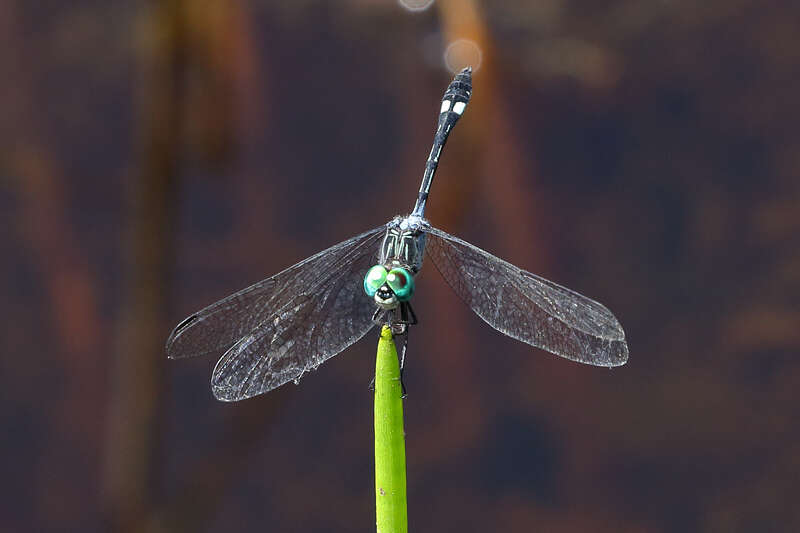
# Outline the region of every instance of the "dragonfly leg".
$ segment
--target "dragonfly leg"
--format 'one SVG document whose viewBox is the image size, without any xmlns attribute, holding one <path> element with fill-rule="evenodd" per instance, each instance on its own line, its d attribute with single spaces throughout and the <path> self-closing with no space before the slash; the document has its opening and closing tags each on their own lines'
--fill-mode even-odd
<svg viewBox="0 0 800 533">
<path fill-rule="evenodd" d="M 400 373 L 399 377 L 401 388 L 401 399 L 406 399 L 407 393 L 403 377 L 404 377 L 404 367 L 405 357 L 407 349 L 408 343 L 408 330 L 407 326 L 403 335 L 403 342 L 401 350 L 401 354 L 399 363 L 399 367 Z"/>
<path fill-rule="evenodd" d="M 405 399 L 407 395 L 406 389 L 403 378 L 404 368 L 404 361 L 407 347 L 408 339 L 407 329 L 403 336 L 403 344 L 401 349 L 400 362 L 399 364 L 400 368 L 400 374 L 399 379 L 401 387 L 401 399 Z M 368 390 L 374 393 L 375 391 L 375 377 L 373 377 L 368 386 Z"/>
<path fill-rule="evenodd" d="M 388 324 L 392 331 L 393 337 L 402 337 L 402 345 L 398 354 L 400 375 L 399 378 L 401 386 L 402 398 L 406 398 L 406 389 L 403 379 L 404 365 L 408 342 L 408 326 L 417 323 L 416 317 L 408 302 L 403 302 L 398 309 L 387 311 Z"/>
<path fill-rule="evenodd" d="M 383 322 L 383 316 L 385 315 L 385 311 L 379 307 L 377 307 L 372 317 L 372 321 L 378 325 L 381 325 Z"/>
<path fill-rule="evenodd" d="M 418 320 L 413 308 L 410 303 L 406 303 L 407 309 L 408 307 L 408 312 L 410 315 L 410 319 L 407 323 L 410 325 L 416 325 L 418 324 Z"/>
<path fill-rule="evenodd" d="M 406 397 L 407 393 L 403 377 L 404 377 L 405 359 L 408 344 L 409 330 L 409 325 L 414 325 L 418 323 L 417 318 L 409 302 L 405 302 L 401 304 L 400 311 L 400 322 L 403 326 L 402 334 L 402 346 L 400 352 L 400 358 L 399 362 L 400 374 L 399 378 L 400 380 L 402 394 L 402 398 Z"/>
<path fill-rule="evenodd" d="M 403 336 L 404 340 L 404 344 L 402 350 L 402 358 L 400 363 L 401 381 L 402 386 L 402 364 L 405 354 L 405 347 L 407 343 L 408 323 L 407 312 L 404 310 L 407 303 L 403 303 L 400 308 L 398 321 L 398 309 L 386 310 L 377 308 L 372 317 L 372 321 L 379 325 L 389 325 L 393 336 Z M 368 387 L 370 391 L 375 391 L 375 378 L 373 377 Z M 403 397 L 405 397 L 405 389 L 403 385 Z"/>
<path fill-rule="evenodd" d="M 406 303 L 400 304 L 399 313 L 397 309 L 391 311 L 389 315 L 390 326 L 392 330 L 393 335 L 403 335 L 407 330 L 407 323 L 406 317 L 407 315 L 405 309 Z"/>
<path fill-rule="evenodd" d="M 399 308 L 399 319 L 395 319 L 397 318 L 398 311 L 395 310 L 392 316 L 393 320 L 392 321 L 393 332 L 397 335 L 403 334 L 407 328 L 406 326 L 419 324 L 415 313 L 409 302 L 402 302 Z"/>
<path fill-rule="evenodd" d="M 399 357 L 400 377 L 399 376 L 402 392 L 402 398 L 406 398 L 406 391 L 403 379 L 403 369 L 408 340 L 408 326 L 411 322 L 408 321 L 408 315 L 405 308 L 408 304 L 402 303 L 400 313 L 400 320 L 395 320 L 396 314 L 396 310 L 385 311 L 378 308 L 371 319 L 378 324 L 383 324 L 383 318 L 386 317 L 386 321 L 392 331 L 393 337 L 402 336 L 403 342 Z M 375 392 L 375 377 L 373 377 L 368 386 L 369 391 Z M 416 323 L 416 317 L 414 316 L 414 323 Z"/>
</svg>

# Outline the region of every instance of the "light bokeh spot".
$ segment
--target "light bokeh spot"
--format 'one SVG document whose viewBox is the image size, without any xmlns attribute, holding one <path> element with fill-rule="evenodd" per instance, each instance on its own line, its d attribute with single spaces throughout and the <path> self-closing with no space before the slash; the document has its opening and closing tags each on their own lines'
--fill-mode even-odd
<svg viewBox="0 0 800 533">
<path fill-rule="evenodd" d="M 479 46 L 473 41 L 466 39 L 459 39 L 449 44 L 444 53 L 444 61 L 447 69 L 453 73 L 457 73 L 466 67 L 471 66 L 474 72 L 480 69 L 482 58 L 482 52 Z"/>
<path fill-rule="evenodd" d="M 433 4 L 434 0 L 398 0 L 398 3 L 404 8 L 410 11 L 422 11 L 427 9 Z"/>
</svg>

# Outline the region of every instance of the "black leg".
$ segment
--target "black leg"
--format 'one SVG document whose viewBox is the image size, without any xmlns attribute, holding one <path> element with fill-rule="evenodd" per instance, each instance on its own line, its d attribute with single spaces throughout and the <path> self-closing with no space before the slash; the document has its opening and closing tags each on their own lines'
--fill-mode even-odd
<svg viewBox="0 0 800 533">
<path fill-rule="evenodd" d="M 387 311 L 389 317 L 392 332 L 395 336 L 404 334 L 407 330 L 407 324 L 404 319 L 405 307 L 405 303 L 400 305 L 399 309 L 394 309 L 390 311 Z"/>
<path fill-rule="evenodd" d="M 382 326 L 384 322 L 384 317 L 387 312 L 380 308 L 376 308 L 376 309 L 372 317 L 372 321 L 377 325 Z M 368 391 L 375 392 L 375 379 L 374 375 L 368 386 Z M 380 329 L 378 334 L 380 337 Z"/>
<path fill-rule="evenodd" d="M 410 305 L 406 302 L 404 302 L 400 304 L 400 322 L 404 324 L 408 324 L 408 305 Z"/>
<path fill-rule="evenodd" d="M 399 376 L 401 388 L 401 398 L 405 399 L 407 395 L 406 387 L 403 379 L 404 375 L 404 367 L 405 359 L 408 343 L 408 329 L 407 326 L 403 336 L 403 341 L 400 358 L 399 364 L 400 376 Z"/>
<path fill-rule="evenodd" d="M 409 302 L 402 302 L 398 308 L 390 310 L 383 310 L 378 308 L 373 315 L 372 320 L 379 325 L 387 324 L 391 329 L 394 337 L 402 336 L 403 341 L 398 355 L 400 371 L 400 381 L 402 394 L 402 398 L 408 396 L 403 378 L 404 374 L 405 358 L 408 342 L 408 326 L 417 324 L 418 320 L 416 315 Z M 370 391 L 374 391 L 375 378 L 373 378 L 369 386 Z"/>
<path fill-rule="evenodd" d="M 417 318 L 412 306 L 409 302 L 404 302 L 400 304 L 399 311 L 400 319 L 396 323 L 400 324 L 409 325 L 414 325 L 418 324 Z"/>
<path fill-rule="evenodd" d="M 407 303 L 408 311 L 410 313 L 411 319 L 408 323 L 410 325 L 417 325 L 418 323 L 417 317 L 410 303 Z"/>
<path fill-rule="evenodd" d="M 408 329 L 407 327 L 402 335 L 402 346 L 400 352 L 399 365 L 402 377 L 402 372 L 404 365 L 405 358 L 408 342 Z"/>
<path fill-rule="evenodd" d="M 386 311 L 385 311 L 379 307 L 377 307 L 372 317 L 372 321 L 378 325 L 382 325 L 384 322 L 384 318 Z"/>
<path fill-rule="evenodd" d="M 403 322 L 396 322 L 394 323 L 402 326 L 403 330 L 399 335 L 402 336 L 403 342 L 400 350 L 399 361 L 401 392 L 401 398 L 406 398 L 406 389 L 403 380 L 404 361 L 408 342 L 408 328 Z M 375 377 L 373 377 L 368 386 L 368 390 L 375 392 Z M 393 332 L 393 337 L 395 336 Z"/>
</svg>

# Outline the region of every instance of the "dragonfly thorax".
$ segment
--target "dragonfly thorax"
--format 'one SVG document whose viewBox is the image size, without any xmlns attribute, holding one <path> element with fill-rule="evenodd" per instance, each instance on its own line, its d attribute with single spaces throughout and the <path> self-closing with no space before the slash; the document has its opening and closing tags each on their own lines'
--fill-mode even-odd
<svg viewBox="0 0 800 533">
<path fill-rule="evenodd" d="M 406 269 L 414 275 L 418 273 L 422 265 L 426 239 L 426 234 L 424 230 L 428 227 L 428 222 L 414 215 L 406 217 L 396 217 L 388 226 L 381 246 L 380 257 L 380 263 L 388 269 L 395 267 L 401 267 Z"/>
</svg>

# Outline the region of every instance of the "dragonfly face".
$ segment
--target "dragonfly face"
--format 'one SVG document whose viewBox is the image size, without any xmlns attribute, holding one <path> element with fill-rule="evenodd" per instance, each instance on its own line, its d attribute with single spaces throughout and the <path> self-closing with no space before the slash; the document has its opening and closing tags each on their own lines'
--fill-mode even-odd
<svg viewBox="0 0 800 533">
<path fill-rule="evenodd" d="M 422 267 L 426 237 L 424 230 L 427 226 L 427 222 L 419 216 L 396 217 L 388 226 L 381 246 L 379 263 L 368 271 L 364 281 L 365 292 L 374 299 L 376 304 L 383 309 L 395 309 L 403 302 L 409 301 L 414 291 L 414 277 Z"/>
<path fill-rule="evenodd" d="M 405 268 L 398 266 L 391 266 L 390 270 L 381 265 L 374 265 L 367 273 L 364 280 L 364 288 L 367 295 L 373 297 L 374 301 L 380 308 L 388 310 L 397 308 L 401 303 L 409 301 L 414 291 L 414 282 L 413 275 Z"/>
</svg>

